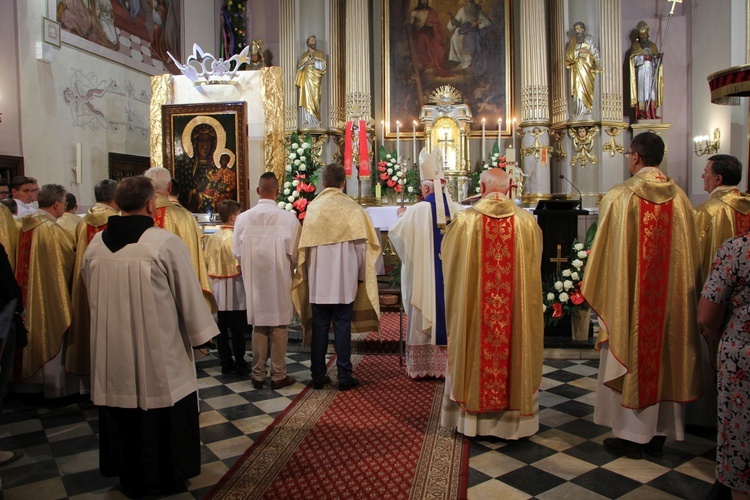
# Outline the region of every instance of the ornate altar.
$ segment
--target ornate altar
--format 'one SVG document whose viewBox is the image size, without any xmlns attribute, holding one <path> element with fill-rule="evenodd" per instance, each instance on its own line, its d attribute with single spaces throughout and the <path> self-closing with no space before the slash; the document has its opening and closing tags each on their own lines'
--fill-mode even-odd
<svg viewBox="0 0 750 500">
<path fill-rule="evenodd" d="M 443 154 L 445 180 L 450 193 L 454 200 L 460 201 L 468 196 L 468 187 L 471 161 L 470 160 L 469 144 L 470 126 L 472 122 L 472 115 L 469 106 L 463 103 L 462 95 L 449 84 L 435 89 L 429 97 L 428 104 L 422 107 L 420 114 L 420 122 L 424 125 L 426 148 L 429 151 L 438 146 Z"/>
</svg>

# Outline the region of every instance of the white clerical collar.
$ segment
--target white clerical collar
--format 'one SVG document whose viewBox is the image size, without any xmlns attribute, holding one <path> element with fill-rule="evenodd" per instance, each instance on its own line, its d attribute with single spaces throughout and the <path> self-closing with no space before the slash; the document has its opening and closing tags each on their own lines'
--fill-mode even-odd
<svg viewBox="0 0 750 500">
<path fill-rule="evenodd" d="M 709 194 L 709 197 L 713 197 L 714 195 L 718 195 L 723 192 L 728 191 L 734 190 L 738 190 L 738 186 L 736 185 L 718 185 L 720 186 L 716 186 Z"/>
</svg>

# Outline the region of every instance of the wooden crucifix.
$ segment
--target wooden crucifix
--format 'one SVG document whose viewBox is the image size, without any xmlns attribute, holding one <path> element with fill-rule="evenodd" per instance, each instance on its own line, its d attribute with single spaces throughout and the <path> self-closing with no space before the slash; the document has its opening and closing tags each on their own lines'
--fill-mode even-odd
<svg viewBox="0 0 750 500">
<path fill-rule="evenodd" d="M 568 262 L 568 258 L 566 258 L 562 257 L 562 246 L 561 244 L 557 244 L 557 253 L 556 258 L 549 258 L 550 262 L 556 263 L 557 268 L 556 270 L 559 274 L 560 270 L 561 264 L 564 263 Z"/>
</svg>

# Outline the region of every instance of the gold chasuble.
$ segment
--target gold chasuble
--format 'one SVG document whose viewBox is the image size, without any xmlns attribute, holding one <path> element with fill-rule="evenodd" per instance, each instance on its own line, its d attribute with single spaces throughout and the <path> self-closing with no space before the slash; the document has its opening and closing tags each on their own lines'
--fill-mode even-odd
<svg viewBox="0 0 750 500">
<path fill-rule="evenodd" d="M 155 225 L 173 233 L 181 238 L 185 243 L 190 254 L 192 263 L 198 277 L 204 297 L 213 315 L 217 312 L 218 307 L 212 292 L 212 287 L 208 275 L 205 262 L 200 229 L 191 213 L 182 207 L 171 202 L 167 197 L 157 194 L 156 199 L 156 213 L 154 217 Z"/>
<path fill-rule="evenodd" d="M 696 314 L 700 268 L 698 242 L 690 203 L 683 191 L 655 167 L 641 169 L 635 176 L 610 190 L 601 201 L 598 229 L 587 264 L 582 293 L 600 319 L 601 329 L 596 346 L 608 341 L 610 352 L 627 371 L 621 376 L 605 381 L 606 385 L 621 394 L 621 406 L 631 409 L 642 409 L 663 401 L 686 402 L 696 399 L 703 391 L 700 337 Z"/>
<path fill-rule="evenodd" d="M 303 330 L 303 345 L 307 347 L 311 343 L 312 327 L 312 312 L 309 300 L 309 288 L 306 262 L 307 250 L 313 247 L 363 239 L 366 243 L 365 262 L 366 277 L 364 283 L 359 283 L 353 305 L 352 322 L 352 333 L 378 331 L 380 313 L 378 288 L 374 265 L 380 253 L 380 245 L 372 223 L 364 209 L 341 190 L 334 188 L 325 188 L 308 206 L 300 237 L 297 267 L 292 284 L 292 301 L 301 318 Z"/>
<path fill-rule="evenodd" d="M 22 380 L 30 378 L 46 363 L 58 355 L 62 345 L 63 338 L 71 323 L 70 287 L 75 255 L 72 235 L 56 223 L 56 219 L 46 211 L 40 210 L 34 214 L 23 217 L 17 252 L 16 279 L 21 287 L 26 314 L 26 326 L 29 332 L 29 343 L 23 350 L 20 371 Z"/>
<path fill-rule="evenodd" d="M 104 230 L 107 226 L 108 218 L 120 213 L 107 205 L 96 203 L 84 216 L 77 226 L 75 231 L 76 251 L 72 282 L 71 302 L 72 308 L 72 321 L 68 336 L 65 364 L 65 371 L 73 374 L 86 376 L 90 375 L 90 313 L 87 292 L 81 272 L 81 267 L 84 254 L 95 234 Z"/>
<path fill-rule="evenodd" d="M 534 415 L 534 395 L 540 386 L 542 374 L 543 333 L 544 329 L 541 279 L 539 268 L 541 261 L 542 235 L 534 217 L 518 207 L 509 199 L 492 194 L 458 215 L 449 226 L 443 240 L 441 254 L 444 272 L 449 370 L 453 398 L 465 412 L 519 411 L 521 415 Z"/>
<path fill-rule="evenodd" d="M 0 203 L 0 243 L 4 247 L 10 261 L 11 267 L 15 272 L 16 260 L 16 249 L 18 238 L 18 227 L 9 208 Z"/>
<path fill-rule="evenodd" d="M 205 253 L 208 276 L 215 279 L 227 279 L 241 275 L 239 268 L 239 263 L 233 253 L 233 226 L 222 226 L 220 230 L 211 237 L 207 239 Z"/>
</svg>

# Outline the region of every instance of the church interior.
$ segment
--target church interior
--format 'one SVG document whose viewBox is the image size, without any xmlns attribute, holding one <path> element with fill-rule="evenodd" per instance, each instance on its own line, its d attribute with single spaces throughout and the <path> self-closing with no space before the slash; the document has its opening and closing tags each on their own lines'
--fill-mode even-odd
<svg viewBox="0 0 750 500">
<path fill-rule="evenodd" d="M 272 171 L 290 196 L 278 205 L 303 219 L 306 204 L 315 196 L 314 180 L 308 191 L 292 188 L 308 181 L 293 156 L 298 142 L 317 166 L 340 162 L 349 169 L 344 191 L 366 209 L 381 237 L 386 269 L 398 261 L 387 235 L 399 208 L 417 201 L 420 152 L 439 150 L 447 192 L 454 201 L 468 203 L 478 194 L 481 171 L 502 165 L 512 180 L 514 203 L 532 213 L 542 205 L 571 212 L 566 218 L 539 215 L 544 235 L 543 274 L 558 272 L 573 241 L 583 241 L 599 214 L 599 202 L 610 189 L 631 177 L 627 157 L 630 140 L 643 132 L 657 133 L 667 146 L 660 169 L 684 191 L 694 207 L 708 200 L 702 175 L 711 154 L 735 155 L 744 166 L 739 190 L 748 191 L 750 152 L 750 0 L 2 0 L 0 39 L 10 62 L 0 74 L 0 179 L 9 182 L 16 176 L 34 176 L 40 185 L 57 183 L 76 196 L 80 215 L 94 205 L 94 186 L 102 179 L 122 180 L 163 165 L 183 185 L 202 152 L 190 134 L 210 124 L 216 148 L 204 160 L 231 170 L 232 197 L 246 210 L 258 203 L 257 182 L 262 173 Z M 716 426 L 688 426 L 684 441 L 667 440 L 663 456 L 634 461 L 611 453 L 602 446 L 611 429 L 594 423 L 594 402 L 600 353 L 594 349 L 599 328 L 595 315 L 581 338 L 571 340 L 571 322 L 546 330 L 537 434 L 515 442 L 493 437 L 449 438 L 458 447 L 445 470 L 446 484 L 431 476 L 420 493 L 398 480 L 380 479 L 378 491 L 342 490 L 297 468 L 284 471 L 297 478 L 262 493 L 268 498 L 422 498 L 708 498 L 716 478 Z M 223 374 L 215 350 L 197 350 L 202 470 L 176 498 L 261 497 L 237 478 L 270 474 L 246 452 L 259 453 L 298 424 L 299 404 L 318 405 L 310 385 L 310 353 L 291 332 L 286 366 L 298 383 L 278 390 L 256 390 L 249 379 Z M 10 393 L 0 415 L 0 450 L 21 450 L 23 458 L 0 468 L 0 498 L 125 498 L 116 479 L 99 475 L 99 412 L 85 395 L 56 400 Z M 407 380 L 399 358 L 399 306 L 383 308 L 393 338 L 356 341 L 355 363 L 399 406 L 416 391 L 438 394 L 440 380 Z M 197 201 L 177 194 L 207 232 L 215 223 L 219 198 L 209 191 Z M 438 436 L 439 407 L 426 402 L 425 426 Z M 383 422 L 362 415 L 358 434 L 373 434 Z M 398 455 L 420 454 L 400 440 Z M 358 472 L 338 480 L 358 485 Z"/>
</svg>

